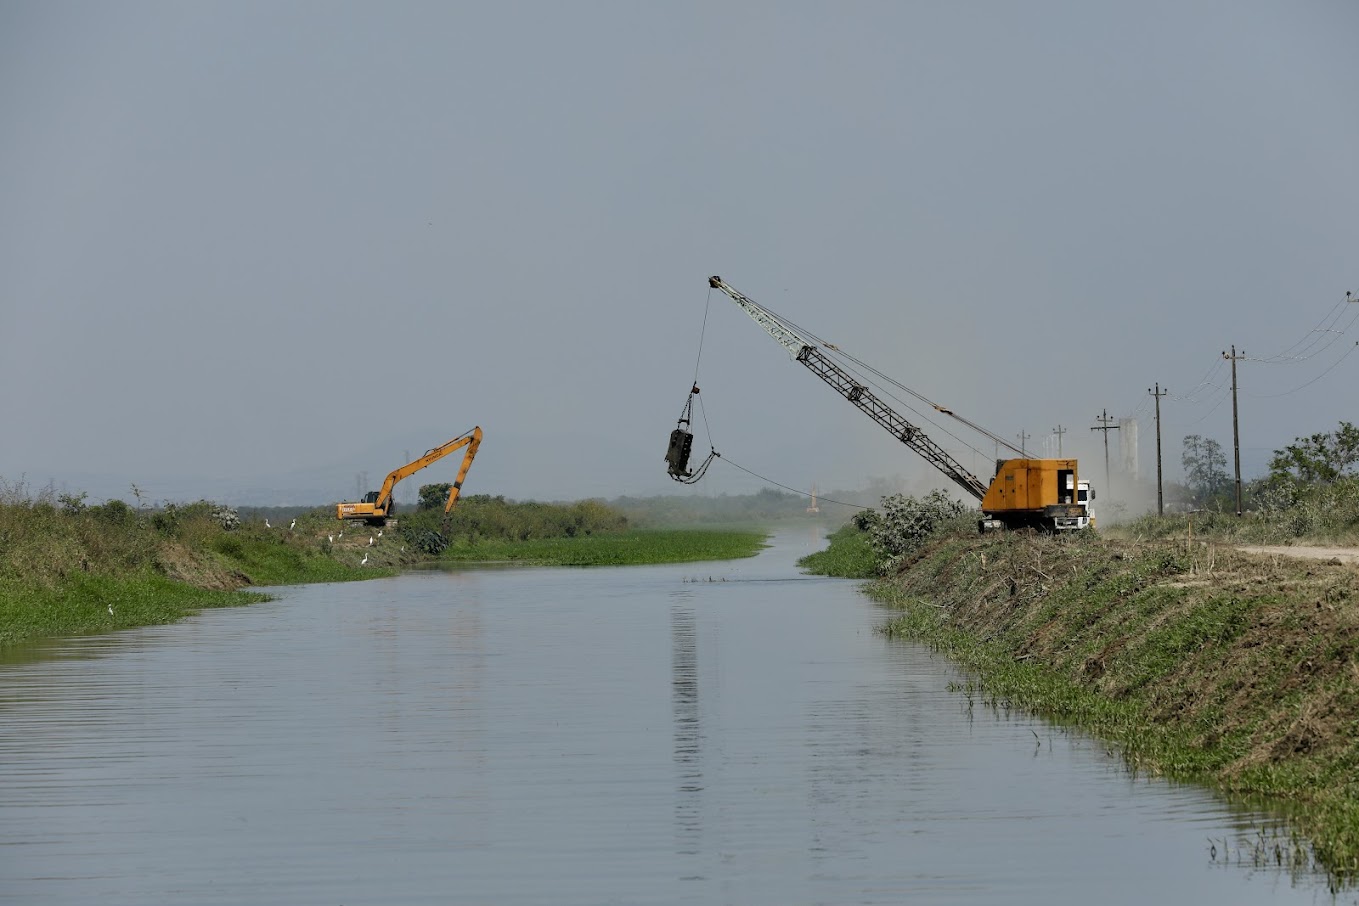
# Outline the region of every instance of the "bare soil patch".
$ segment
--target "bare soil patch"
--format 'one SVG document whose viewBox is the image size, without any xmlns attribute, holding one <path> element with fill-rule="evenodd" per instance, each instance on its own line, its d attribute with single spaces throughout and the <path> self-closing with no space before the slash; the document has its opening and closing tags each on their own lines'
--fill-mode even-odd
<svg viewBox="0 0 1359 906">
<path fill-rule="evenodd" d="M 1300 546 L 1284 545 L 1238 545 L 1237 549 L 1246 553 L 1272 555 L 1303 559 L 1336 560 L 1342 563 L 1359 563 L 1359 548 L 1351 547 Z"/>
</svg>

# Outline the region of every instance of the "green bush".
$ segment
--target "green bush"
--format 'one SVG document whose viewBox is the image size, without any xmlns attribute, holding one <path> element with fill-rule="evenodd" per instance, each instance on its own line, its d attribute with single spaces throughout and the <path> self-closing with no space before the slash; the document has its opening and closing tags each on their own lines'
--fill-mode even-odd
<svg viewBox="0 0 1359 906">
<path fill-rule="evenodd" d="M 888 571 L 917 550 L 931 537 L 944 530 L 956 530 L 968 508 L 941 491 L 934 490 L 922 498 L 898 494 L 883 498 L 880 509 L 865 510 L 855 517 L 855 525 L 868 534 L 869 542 L 877 557 L 880 571 Z"/>
<path fill-rule="evenodd" d="M 399 529 L 405 543 L 428 553 L 438 553 L 450 545 L 474 546 L 478 543 L 508 541 L 521 542 L 619 533 L 629 528 L 627 516 L 596 500 L 588 500 L 569 503 L 518 502 L 506 500 L 503 496 L 469 495 L 460 498 L 453 511 L 444 516 L 441 501 L 438 506 L 426 506 L 399 519 Z M 442 485 L 425 485 L 421 489 L 421 500 L 438 500 Z"/>
</svg>

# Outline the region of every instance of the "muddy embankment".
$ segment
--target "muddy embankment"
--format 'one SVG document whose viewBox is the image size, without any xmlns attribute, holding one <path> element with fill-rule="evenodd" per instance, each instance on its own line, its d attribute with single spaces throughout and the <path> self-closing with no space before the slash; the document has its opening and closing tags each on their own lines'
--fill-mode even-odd
<svg viewBox="0 0 1359 906">
<path fill-rule="evenodd" d="M 1359 879 L 1359 566 L 1328 553 L 1323 559 L 1301 559 L 1292 548 L 1257 553 L 1185 540 L 1139 543 L 1103 539 L 1013 535 L 949 540 L 930 545 L 895 574 L 872 585 L 871 594 L 901 610 L 884 629 L 933 644 L 974 673 L 973 691 L 992 704 L 1023 707 L 1109 740 L 1135 768 L 1207 784 L 1230 794 L 1267 796 L 1288 807 L 1293 828 L 1308 839 L 1316 859 L 1342 883 Z M 1297 861 L 1305 845 L 1276 854 Z"/>
</svg>

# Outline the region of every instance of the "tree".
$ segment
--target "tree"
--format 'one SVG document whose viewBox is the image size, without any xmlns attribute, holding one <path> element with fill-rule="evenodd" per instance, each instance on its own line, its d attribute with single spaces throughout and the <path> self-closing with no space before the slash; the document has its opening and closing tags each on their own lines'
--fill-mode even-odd
<svg viewBox="0 0 1359 906">
<path fill-rule="evenodd" d="M 1303 483 L 1333 483 L 1339 478 L 1355 475 L 1354 465 L 1359 461 L 1359 428 L 1349 422 L 1341 421 L 1339 427 L 1331 432 L 1314 434 L 1306 438 L 1296 438 L 1293 444 L 1274 452 L 1269 464 L 1271 479 L 1289 479 Z"/>
<path fill-rule="evenodd" d="M 1219 442 L 1196 435 L 1184 436 L 1182 448 L 1182 463 L 1186 476 L 1186 483 L 1192 491 L 1195 502 L 1202 504 L 1226 489 L 1231 481 L 1226 469 L 1226 458 Z"/>
<path fill-rule="evenodd" d="M 419 510 L 442 509 L 446 503 L 447 499 L 452 487 L 450 482 L 422 485 L 419 489 Z"/>
</svg>

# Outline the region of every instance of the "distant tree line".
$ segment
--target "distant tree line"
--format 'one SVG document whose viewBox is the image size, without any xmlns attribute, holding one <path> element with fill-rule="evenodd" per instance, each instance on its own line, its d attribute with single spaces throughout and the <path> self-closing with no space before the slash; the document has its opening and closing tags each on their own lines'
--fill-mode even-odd
<svg viewBox="0 0 1359 906">
<path fill-rule="evenodd" d="M 1274 451 L 1269 462 L 1267 476 L 1243 483 L 1243 495 L 1247 509 L 1287 506 L 1311 493 L 1359 479 L 1356 468 L 1359 463 L 1359 428 L 1343 419 L 1335 430 L 1295 438 L 1293 443 Z M 1185 475 L 1183 485 L 1171 485 L 1171 499 L 1196 509 L 1224 512 L 1235 508 L 1235 477 L 1229 469 L 1226 455 L 1219 442 L 1194 434 L 1183 438 L 1181 460 Z"/>
<path fill-rule="evenodd" d="M 630 528 L 627 516 L 597 499 L 567 503 L 515 502 L 502 496 L 480 495 L 461 495 L 452 511 L 445 514 L 444 509 L 451 487 L 450 483 L 435 483 L 420 487 L 417 510 L 399 515 L 398 530 L 408 542 L 429 553 L 437 553 L 452 545 L 474 546 L 484 540 L 519 541 L 586 536 L 621 532 Z"/>
</svg>

